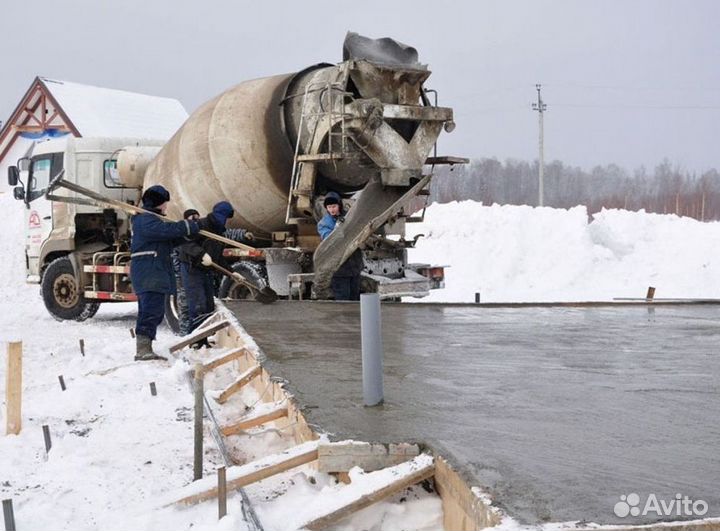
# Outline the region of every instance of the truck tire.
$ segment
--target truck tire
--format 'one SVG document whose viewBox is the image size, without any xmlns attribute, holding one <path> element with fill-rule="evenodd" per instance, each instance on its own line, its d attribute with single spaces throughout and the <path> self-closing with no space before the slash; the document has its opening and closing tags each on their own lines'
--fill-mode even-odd
<svg viewBox="0 0 720 531">
<path fill-rule="evenodd" d="M 179 299 L 178 294 L 167 294 L 165 301 L 165 322 L 167 325 L 175 335 L 187 335 L 183 328 L 184 313 L 187 309 L 183 309 Z"/>
<path fill-rule="evenodd" d="M 260 288 L 267 286 L 266 273 L 263 265 L 252 262 L 246 262 L 242 261 L 233 265 L 232 270 L 241 274 L 247 280 Z M 255 300 L 249 289 L 224 276 L 220 284 L 218 292 L 218 298 L 222 299 L 249 300 Z"/>
<path fill-rule="evenodd" d="M 65 256 L 53 260 L 47 267 L 44 272 L 41 284 L 41 291 L 44 303 L 50 314 L 58 321 L 67 320 L 83 321 L 95 315 L 100 307 L 100 302 L 86 300 L 83 294 L 82 286 L 78 285 L 73 266 L 69 257 Z"/>
</svg>

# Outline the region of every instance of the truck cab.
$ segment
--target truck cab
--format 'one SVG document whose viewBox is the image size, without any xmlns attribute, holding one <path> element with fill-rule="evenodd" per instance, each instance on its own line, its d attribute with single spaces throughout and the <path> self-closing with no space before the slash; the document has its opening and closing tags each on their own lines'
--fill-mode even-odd
<svg viewBox="0 0 720 531">
<path fill-rule="evenodd" d="M 129 241 L 129 223 L 126 213 L 89 204 L 71 192 L 58 190 L 52 193 L 78 200 L 76 202 L 52 201 L 47 197 L 51 181 L 59 178 L 98 192 L 113 199 L 136 204 L 140 193 L 138 188 L 124 186 L 119 180 L 116 169 L 116 153 L 125 147 L 139 145 L 162 146 L 164 142 L 122 138 L 78 138 L 68 136 L 36 143 L 27 157 L 19 160 L 18 165 L 8 168 L 8 183 L 15 187 L 14 196 L 25 203 L 25 226 L 26 282 L 41 284 L 44 301 L 51 314 L 60 319 L 84 319 L 94 314 L 98 307 L 97 302 L 84 299 L 84 266 L 97 252 L 119 250 Z"/>
</svg>

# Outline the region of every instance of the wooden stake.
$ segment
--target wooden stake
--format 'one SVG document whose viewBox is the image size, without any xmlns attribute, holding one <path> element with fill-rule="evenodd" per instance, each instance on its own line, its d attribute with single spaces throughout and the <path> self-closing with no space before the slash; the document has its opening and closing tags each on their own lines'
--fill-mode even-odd
<svg viewBox="0 0 720 531">
<path fill-rule="evenodd" d="M 80 351 L 83 357 L 85 356 L 85 350 L 84 339 L 80 339 L 79 341 L 79 345 Z"/>
<path fill-rule="evenodd" d="M 64 379 L 62 375 L 59 375 L 58 377 L 62 392 L 66 390 L 66 385 L 64 381 Z"/>
<path fill-rule="evenodd" d="M 222 519 L 227 513 L 227 495 L 226 472 L 226 468 L 221 466 L 218 470 L 218 519 Z"/>
<path fill-rule="evenodd" d="M 6 499 L 2 500 L 3 512 L 4 519 L 5 531 L 16 531 L 13 506 L 12 503 L 12 499 Z"/>
<path fill-rule="evenodd" d="M 22 398 L 22 342 L 8 342 L 7 359 L 6 386 L 6 408 L 7 412 L 6 427 L 6 434 L 19 434 L 21 430 L 22 418 L 21 410 Z"/>
<path fill-rule="evenodd" d="M 152 382 L 148 385 L 150 385 L 150 391 L 152 396 L 156 396 L 157 394 L 156 386 L 155 382 Z"/>
<path fill-rule="evenodd" d="M 194 464 L 193 468 L 194 474 L 194 480 L 198 480 L 202 478 L 203 466 L 203 410 L 204 390 L 203 371 L 202 364 L 197 364 L 195 368 L 194 385 L 194 396 L 195 400 L 194 405 Z"/>
</svg>

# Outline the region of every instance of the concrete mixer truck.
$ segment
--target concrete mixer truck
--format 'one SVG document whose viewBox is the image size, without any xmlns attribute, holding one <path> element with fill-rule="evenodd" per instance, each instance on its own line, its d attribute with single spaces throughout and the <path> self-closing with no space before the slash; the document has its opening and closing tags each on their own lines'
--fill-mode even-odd
<svg viewBox="0 0 720 531">
<path fill-rule="evenodd" d="M 72 138 L 53 140 L 36 145 L 30 157 L 9 170 L 9 183 L 15 187 L 24 175 L 27 187 L 17 187 L 14 194 L 30 207 L 36 197 L 50 199 L 52 226 L 28 237 L 34 251 L 27 255 L 28 281 L 41 283 L 45 305 L 56 318 L 83 320 L 94 314 L 101 302 L 135 300 L 129 280 L 129 225 L 126 213 L 51 184 L 57 181 L 72 182 L 116 200 L 137 204 L 142 189 L 156 183 L 165 186 L 173 196 L 168 216 L 176 218 L 189 207 L 207 213 L 218 200 L 229 200 L 237 210 L 230 226 L 251 230 L 263 244 L 255 249 L 226 248 L 225 255 L 235 260 L 233 269 L 253 284 L 269 286 L 280 296 L 290 298 L 328 298 L 331 275 L 358 248 L 364 253 L 363 292 L 378 292 L 382 298 L 420 297 L 443 285 L 443 268 L 407 263 L 407 249 L 415 243 L 404 238 L 405 223 L 419 219 L 414 211 L 427 193 L 434 165 L 464 163 L 466 159 L 438 156 L 432 153 L 440 132 L 454 130 L 453 109 L 437 106 L 423 85 L 431 72 L 418 61 L 417 50 L 390 39 L 371 40 L 349 32 L 345 40 L 341 64 L 316 64 L 299 72 L 242 82 L 198 108 L 167 143 L 140 139 L 102 139 Z M 316 229 L 325 195 L 332 190 L 340 193 L 349 208 L 345 221 L 322 243 Z M 219 288 L 219 297 L 242 298 L 253 296 L 245 286 L 225 278 Z M 170 317 L 177 316 L 176 300 L 168 299 Z M 44 181 L 46 189 L 33 188 L 31 184 Z"/>
</svg>

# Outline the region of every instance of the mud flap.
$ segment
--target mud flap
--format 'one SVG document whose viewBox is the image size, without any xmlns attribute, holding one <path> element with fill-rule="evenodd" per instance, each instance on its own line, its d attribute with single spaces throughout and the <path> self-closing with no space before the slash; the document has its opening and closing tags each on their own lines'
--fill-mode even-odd
<svg viewBox="0 0 720 531">
<path fill-rule="evenodd" d="M 392 217 L 398 214 L 431 181 L 428 174 L 411 187 L 384 187 L 379 178 L 373 178 L 366 186 L 342 223 L 338 223 L 332 233 L 319 245 L 314 254 L 314 293 L 317 298 L 329 298 L 331 294 L 330 285 L 333 274 L 368 238 Z"/>
</svg>

